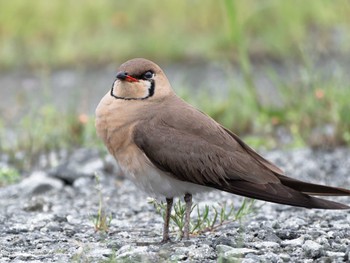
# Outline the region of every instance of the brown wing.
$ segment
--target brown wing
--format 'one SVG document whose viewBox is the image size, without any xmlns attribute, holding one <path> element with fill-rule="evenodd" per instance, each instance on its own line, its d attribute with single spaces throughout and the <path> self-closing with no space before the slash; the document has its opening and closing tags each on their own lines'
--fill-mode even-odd
<svg viewBox="0 0 350 263">
<path fill-rule="evenodd" d="M 168 110 L 160 112 L 152 118 L 148 118 L 144 121 L 139 123 L 134 129 L 134 140 L 138 147 L 143 150 L 153 163 L 157 163 L 158 168 L 169 171 L 179 180 L 188 181 L 199 184 L 220 183 L 230 180 L 243 180 L 259 184 L 272 183 L 278 183 L 279 180 L 272 171 L 264 166 L 252 156 L 243 148 L 214 121 L 207 116 L 190 107 L 183 107 L 181 108 L 168 108 Z"/>
<path fill-rule="evenodd" d="M 315 198 L 298 191 L 296 183 L 292 178 L 289 182 L 291 187 L 283 185 L 279 177 L 287 181 L 281 170 L 263 158 L 233 135 L 222 128 L 213 120 L 190 107 L 176 108 L 170 108 L 165 111 L 160 112 L 135 126 L 134 133 L 134 140 L 137 146 L 142 150 L 152 163 L 160 169 L 167 172 L 179 180 L 213 187 L 221 190 L 267 201 L 298 206 L 336 209 L 347 208 L 347 206 L 329 201 Z M 350 194 L 342 191 L 343 195 Z M 324 185 L 323 190 L 329 188 Z"/>
<path fill-rule="evenodd" d="M 267 160 L 260 155 L 254 150 L 249 146 L 242 141 L 238 136 L 227 129 L 225 127 L 221 126 L 234 140 L 238 142 L 243 149 L 244 149 L 259 162 L 267 168 L 274 172 L 275 174 L 284 175 L 284 172 L 279 168 L 278 167 Z"/>
<path fill-rule="evenodd" d="M 244 149 L 258 161 L 267 168 L 274 172 L 283 185 L 287 186 L 293 189 L 301 192 L 307 194 L 314 195 L 335 196 L 339 196 L 350 195 L 350 190 L 335 187 L 331 187 L 322 185 L 314 184 L 305 182 L 285 176 L 283 171 L 260 155 L 250 147 L 246 144 L 235 134 L 223 127 L 222 127 L 225 131 L 241 145 Z"/>
</svg>

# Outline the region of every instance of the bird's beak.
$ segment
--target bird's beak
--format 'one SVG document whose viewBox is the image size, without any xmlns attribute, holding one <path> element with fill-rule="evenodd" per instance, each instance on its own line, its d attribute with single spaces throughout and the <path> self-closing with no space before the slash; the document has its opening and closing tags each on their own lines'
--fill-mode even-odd
<svg viewBox="0 0 350 263">
<path fill-rule="evenodd" d="M 122 71 L 120 72 L 118 72 L 116 76 L 116 78 L 123 81 L 134 82 L 138 82 L 139 80 L 133 77 L 128 75 L 126 72 Z"/>
</svg>

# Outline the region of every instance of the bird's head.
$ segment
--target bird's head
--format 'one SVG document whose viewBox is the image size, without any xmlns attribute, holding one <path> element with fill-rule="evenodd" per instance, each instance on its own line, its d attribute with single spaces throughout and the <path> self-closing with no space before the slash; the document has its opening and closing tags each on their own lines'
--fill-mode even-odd
<svg viewBox="0 0 350 263">
<path fill-rule="evenodd" d="M 141 58 L 136 58 L 123 63 L 119 68 L 110 93 L 115 99 L 126 100 L 147 100 L 160 99 L 173 92 L 168 80 L 161 68 L 151 61 Z"/>
</svg>

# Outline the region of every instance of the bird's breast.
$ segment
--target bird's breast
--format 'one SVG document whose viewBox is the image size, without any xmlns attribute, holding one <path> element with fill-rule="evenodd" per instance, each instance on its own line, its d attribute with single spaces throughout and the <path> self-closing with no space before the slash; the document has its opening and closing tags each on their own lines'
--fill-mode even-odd
<svg viewBox="0 0 350 263">
<path fill-rule="evenodd" d="M 138 108 L 131 106 L 131 104 L 125 105 L 124 101 L 116 100 L 112 98 L 108 93 L 99 104 L 96 110 L 96 126 L 97 132 L 106 145 L 109 151 L 115 158 L 126 177 L 131 180 L 143 191 L 153 196 L 170 198 L 183 195 L 187 193 L 194 194 L 200 192 L 209 190 L 209 188 L 191 183 L 178 180 L 173 177 L 169 174 L 159 169 L 152 163 L 141 149 L 134 143 L 133 130 L 139 118 L 135 118 L 143 111 Z"/>
</svg>

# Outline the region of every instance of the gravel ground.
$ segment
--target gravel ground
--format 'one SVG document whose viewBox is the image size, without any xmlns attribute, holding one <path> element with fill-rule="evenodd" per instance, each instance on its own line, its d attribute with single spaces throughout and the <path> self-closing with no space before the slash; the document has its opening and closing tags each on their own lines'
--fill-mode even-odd
<svg viewBox="0 0 350 263">
<path fill-rule="evenodd" d="M 261 202 L 256 203 L 257 211 L 238 222 L 231 222 L 219 227 L 213 232 L 209 232 L 193 237 L 188 241 L 175 241 L 176 233 L 172 233 L 174 242 L 161 245 L 162 220 L 151 204 L 147 204 L 147 196 L 135 188 L 132 183 L 120 177 L 110 176 L 111 171 L 118 175 L 118 168 L 112 165 L 110 159 L 102 160 L 95 151 L 83 149 L 76 151 L 72 157 L 54 169 L 34 172 L 17 184 L 0 188 L 0 262 L 218 262 L 350 262 L 350 211 L 335 211 L 311 210 Z M 350 149 L 338 149 L 331 151 L 315 152 L 305 149 L 285 152 L 277 151 L 263 153 L 266 157 L 274 162 L 295 178 L 336 186 L 350 188 Z M 205 194 L 195 196 L 194 201 L 200 205 L 226 202 L 233 202 L 238 206 L 243 198 L 217 191 L 213 191 Z M 108 233 L 96 231 L 92 219 L 97 213 L 101 194 L 106 215 L 112 215 Z M 101 191 L 93 176 L 95 171 L 100 171 Z M 340 197 L 333 200 L 350 204 L 350 197 Z"/>
</svg>

